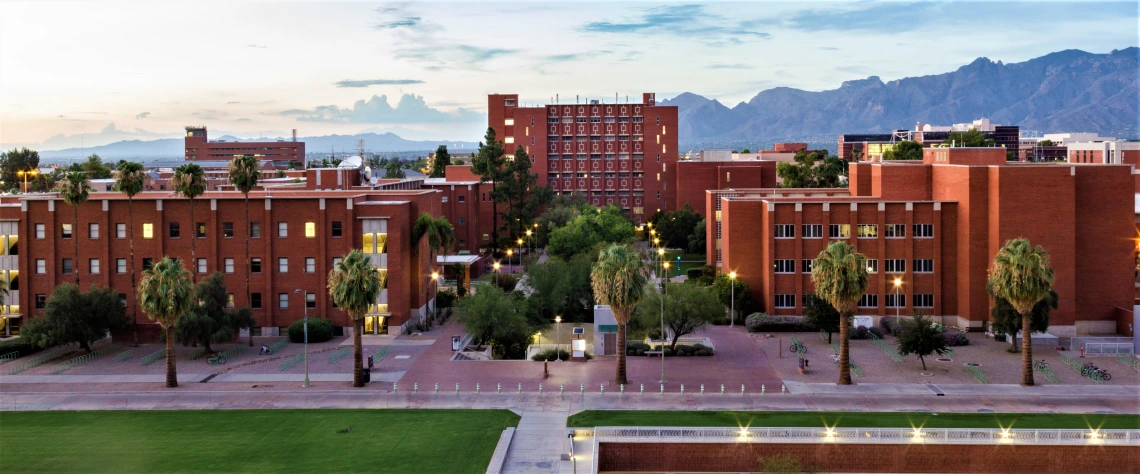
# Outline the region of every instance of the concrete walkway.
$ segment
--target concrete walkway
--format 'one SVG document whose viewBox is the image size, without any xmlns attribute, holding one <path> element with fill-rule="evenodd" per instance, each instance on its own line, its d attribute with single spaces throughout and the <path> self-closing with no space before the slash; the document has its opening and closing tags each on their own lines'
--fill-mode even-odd
<svg viewBox="0 0 1140 474">
<path fill-rule="evenodd" d="M 570 412 L 568 408 L 555 411 L 527 410 L 523 413 L 506 457 L 502 472 L 506 474 L 558 474 L 562 472 L 571 473 L 570 462 L 561 460 L 561 454 L 568 451 L 568 444 L 570 440 L 567 436 L 566 423 Z"/>
<path fill-rule="evenodd" d="M 0 384 L 102 384 L 141 383 L 162 383 L 166 381 L 165 374 L 130 374 L 108 375 L 26 375 L 0 376 Z M 215 374 L 178 374 L 179 383 L 216 383 L 237 382 L 242 383 L 299 382 L 304 381 L 304 374 L 282 373 L 259 374 L 231 373 L 210 377 Z M 311 382 L 352 382 L 354 376 L 350 373 L 312 373 L 309 378 Z M 395 383 L 404 375 L 405 371 L 394 371 L 392 372 L 375 372 L 371 374 L 373 382 Z"/>
</svg>

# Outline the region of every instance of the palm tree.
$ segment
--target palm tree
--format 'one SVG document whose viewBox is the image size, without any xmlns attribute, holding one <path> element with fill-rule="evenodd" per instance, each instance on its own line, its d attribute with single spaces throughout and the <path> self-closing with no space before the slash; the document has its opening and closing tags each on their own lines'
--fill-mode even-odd
<svg viewBox="0 0 1140 474">
<path fill-rule="evenodd" d="M 1022 317 L 1022 386 L 1034 386 L 1032 365 L 1031 325 L 1033 308 L 1036 304 L 1050 295 L 1055 277 L 1048 252 L 1040 246 L 1032 247 L 1028 239 L 1020 238 L 1007 241 L 994 258 L 987 284 L 993 296 L 1002 298 L 1009 302 Z"/>
<path fill-rule="evenodd" d="M 239 155 L 232 160 L 229 166 L 229 180 L 244 196 L 245 220 L 249 227 L 249 193 L 256 186 L 260 176 L 260 171 L 258 167 L 258 161 L 253 155 Z M 248 230 L 245 239 L 245 263 L 246 267 L 245 278 L 245 293 L 248 299 L 250 292 L 250 265 L 249 242 L 250 236 Z M 251 348 L 254 344 L 252 333 L 250 329 L 248 343 Z"/>
<path fill-rule="evenodd" d="M 90 187 L 85 172 L 74 171 L 67 174 L 64 179 L 60 182 L 58 190 L 60 195 L 67 204 L 73 207 L 73 215 L 72 238 L 74 245 L 74 257 L 72 270 L 75 276 L 75 281 L 77 288 L 79 285 L 79 279 L 78 206 L 86 202 L 89 197 Z"/>
<path fill-rule="evenodd" d="M 819 254 L 814 263 L 811 276 L 817 295 L 833 306 L 840 315 L 839 329 L 840 335 L 839 385 L 851 385 L 849 346 L 849 335 L 850 317 L 854 314 L 856 305 L 868 287 L 868 281 L 865 255 L 855 252 L 855 247 L 844 242 L 833 242 Z"/>
<path fill-rule="evenodd" d="M 191 258 L 190 263 L 192 269 L 197 266 L 195 247 L 195 242 L 197 238 L 197 225 L 194 215 L 194 199 L 204 194 L 207 186 L 204 171 L 198 164 L 188 163 L 176 168 L 171 181 L 175 193 L 189 199 L 190 203 L 191 233 L 190 237 L 191 249 Z M 191 281 L 196 281 L 195 274 L 191 272 Z"/>
<path fill-rule="evenodd" d="M 141 163 L 135 162 L 121 162 L 117 168 L 117 178 L 114 186 L 116 190 L 126 195 L 128 199 L 128 236 L 130 253 L 131 287 L 136 288 L 136 279 L 133 240 L 133 197 L 143 191 L 146 174 Z M 132 314 L 133 346 L 138 347 L 137 314 L 137 304 L 133 306 Z"/>
<path fill-rule="evenodd" d="M 644 294 L 647 282 L 648 268 L 645 264 L 645 257 L 626 244 L 614 244 L 601 250 L 598 261 L 593 265 L 590 275 L 592 289 L 599 304 L 605 304 L 610 306 L 618 326 L 616 384 L 628 384 L 626 374 L 626 327 L 631 317 L 631 313 Z"/>
<path fill-rule="evenodd" d="M 445 217 L 436 218 L 425 212 L 420 215 L 414 223 L 412 233 L 413 253 L 418 254 L 419 247 L 424 238 L 428 240 L 429 256 L 429 268 L 434 268 L 435 264 L 434 259 L 436 252 L 446 252 L 454 246 L 456 239 L 453 227 Z"/>
<path fill-rule="evenodd" d="M 354 250 L 340 260 L 329 274 L 327 286 L 331 297 L 338 307 L 347 312 L 353 322 L 354 372 L 353 387 L 364 387 L 361 336 L 364 318 L 370 305 L 375 304 L 381 289 L 381 280 L 379 272 L 372 266 L 371 259 L 358 250 Z"/>
<path fill-rule="evenodd" d="M 166 342 L 166 386 L 170 388 L 177 387 L 176 356 L 174 343 L 175 339 L 174 328 L 180 316 L 191 308 L 194 301 L 193 283 L 191 273 L 182 267 L 180 260 L 165 257 L 144 272 L 137 293 L 139 303 L 147 314 L 149 319 L 156 321 L 164 331 Z"/>
</svg>

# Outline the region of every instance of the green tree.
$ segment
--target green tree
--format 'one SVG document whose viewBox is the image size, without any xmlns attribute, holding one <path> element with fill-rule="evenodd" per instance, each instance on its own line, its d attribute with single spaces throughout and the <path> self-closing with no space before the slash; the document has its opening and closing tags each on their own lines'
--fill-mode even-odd
<svg viewBox="0 0 1140 474">
<path fill-rule="evenodd" d="M 805 297 L 804 302 L 805 324 L 824 330 L 828 333 L 828 343 L 831 344 L 832 334 L 839 331 L 839 326 L 841 318 L 839 312 L 829 303 L 815 294 L 810 294 Z"/>
<path fill-rule="evenodd" d="M 711 289 L 707 287 L 674 283 L 668 284 L 664 295 L 654 287 L 639 301 L 637 318 L 640 326 L 659 330 L 662 319 L 662 308 L 664 308 L 664 324 L 668 333 L 665 337 L 671 337 L 670 349 L 675 350 L 679 338 L 705 329 L 714 322 L 723 318 L 725 313 L 725 307 L 718 299 Z"/>
<path fill-rule="evenodd" d="M 489 126 L 484 138 L 485 142 L 480 142 L 477 154 L 472 159 L 472 172 L 479 176 L 481 183 L 491 182 L 490 194 L 492 205 L 491 254 L 496 254 L 500 244 L 498 231 L 499 227 L 498 222 L 499 213 L 498 204 L 502 199 L 498 191 L 498 182 L 504 178 L 504 147 L 502 142 L 496 140 L 496 132 Z"/>
<path fill-rule="evenodd" d="M 452 161 L 446 145 L 439 145 L 435 153 L 431 158 L 430 165 L 430 169 L 428 176 L 432 178 L 442 178 L 446 176 L 446 167 L 452 164 Z"/>
<path fill-rule="evenodd" d="M 393 159 L 386 164 L 384 179 L 403 179 L 407 177 L 403 169 L 402 164 L 399 159 Z"/>
<path fill-rule="evenodd" d="M 569 264 L 560 258 L 550 257 L 546 261 L 533 263 L 527 267 L 527 285 L 532 291 L 528 302 L 542 318 L 552 320 L 563 312 L 569 303 L 567 298 L 570 285 Z"/>
<path fill-rule="evenodd" d="M 565 226 L 580 215 L 579 209 L 585 206 L 590 207 L 585 202 L 585 197 L 572 195 L 560 195 L 555 197 L 545 211 L 537 218 L 538 230 L 536 242 L 538 247 L 546 247 L 549 242 L 549 236 L 555 230 Z"/>
<path fill-rule="evenodd" d="M 659 234 L 664 247 L 686 249 L 697 225 L 702 219 L 701 215 L 695 212 L 689 204 L 685 204 L 683 208 L 675 211 L 658 211 L 651 218 L 652 228 Z M 704 253 L 703 247 L 699 253 Z"/>
<path fill-rule="evenodd" d="M 921 313 L 917 313 L 911 318 L 899 318 L 900 332 L 898 339 L 898 351 L 900 355 L 905 356 L 911 354 L 917 355 L 922 363 L 923 370 L 926 370 L 924 357 L 934 354 L 943 355 L 949 347 L 940 327 L 930 318 Z"/>
<path fill-rule="evenodd" d="M 630 320 L 632 311 L 643 296 L 647 285 L 648 270 L 644 256 L 634 250 L 628 244 L 614 244 L 603 248 L 591 272 L 591 282 L 595 297 L 600 304 L 609 305 L 618 326 L 616 384 L 624 384 L 628 382 L 626 375 L 626 328 Z"/>
<path fill-rule="evenodd" d="M 985 138 L 984 134 L 975 128 L 964 132 L 958 131 L 950 132 L 948 136 L 943 142 L 943 146 L 964 147 L 994 147 L 994 140 Z"/>
<path fill-rule="evenodd" d="M 19 149 L 14 148 L 7 152 L 0 153 L 0 180 L 10 185 L 15 185 L 23 192 L 24 177 L 19 174 L 20 171 L 26 172 L 39 169 L 40 159 L 38 152 L 24 147 Z M 34 182 L 29 177 L 29 183 Z"/>
<path fill-rule="evenodd" d="M 101 157 L 96 154 L 92 154 L 81 166 L 81 170 L 86 173 L 88 179 L 107 179 L 112 178 L 112 171 L 110 167 L 102 161 Z"/>
<path fill-rule="evenodd" d="M 73 208 L 73 219 L 71 236 L 74 246 L 74 258 L 72 266 L 72 270 L 75 276 L 75 283 L 78 288 L 79 282 L 79 238 L 78 215 L 78 207 L 89 199 L 90 188 L 87 177 L 83 172 L 69 172 L 65 180 L 60 183 L 59 192 L 65 203 L 69 205 Z"/>
<path fill-rule="evenodd" d="M 750 150 L 747 146 L 740 151 L 740 153 L 744 154 L 748 154 L 752 152 Z"/>
<path fill-rule="evenodd" d="M 735 298 L 735 307 L 738 313 L 745 311 L 750 304 L 752 299 L 749 285 L 737 277 L 734 283 L 729 274 L 723 273 L 719 273 L 715 278 L 712 285 L 712 289 L 717 299 L 725 308 L 729 308 L 733 307 L 733 301 Z M 734 320 L 734 314 L 729 317 Z"/>
<path fill-rule="evenodd" d="M 1037 146 L 1044 147 L 1049 147 L 1056 146 L 1053 141 L 1049 140 L 1042 140 L 1038 142 L 1037 141 Z"/>
<path fill-rule="evenodd" d="M 904 140 L 894 144 L 894 145 L 883 152 L 882 160 L 922 160 L 923 156 L 923 145 L 915 141 L 909 140 Z"/>
<path fill-rule="evenodd" d="M 233 309 L 230 305 L 231 301 L 224 282 L 224 275 L 220 272 L 214 272 L 198 283 L 195 289 L 196 303 L 177 320 L 175 330 L 178 340 L 185 346 L 200 343 L 204 348 L 206 354 L 214 354 L 211 343 L 220 343 L 233 340 L 240 328 L 251 328 L 255 323 L 250 308 Z"/>
<path fill-rule="evenodd" d="M 636 232 L 632 221 L 622 215 L 620 209 L 612 205 L 601 209 L 590 206 L 583 206 L 579 211 L 578 216 L 564 226 L 556 229 L 549 234 L 548 254 L 566 259 L 571 258 L 579 253 L 591 250 L 599 243 L 623 243 L 631 241 Z"/>
<path fill-rule="evenodd" d="M 128 226 L 129 260 L 131 279 L 131 288 L 136 288 L 136 272 L 133 241 L 133 197 L 142 192 L 147 175 L 141 163 L 135 162 L 121 161 L 117 167 L 117 176 L 114 186 L 115 190 L 127 196 L 128 204 Z M 134 346 L 138 347 L 137 315 L 138 305 L 133 305 L 131 320 Z"/>
<path fill-rule="evenodd" d="M 86 352 L 90 353 L 92 344 L 106 337 L 109 331 L 115 331 L 125 328 L 127 324 L 125 309 L 116 291 L 108 287 L 93 287 L 87 292 L 80 291 L 78 286 L 66 282 L 56 287 L 46 303 L 43 317 L 31 320 L 20 334 L 40 347 L 47 347 L 74 342 L 78 343 Z"/>
<path fill-rule="evenodd" d="M 844 242 L 833 242 L 819 254 L 813 265 L 812 280 L 818 295 L 834 307 L 840 314 L 839 330 L 840 334 L 840 352 L 838 385 L 851 385 L 849 346 L 849 335 L 850 317 L 855 313 L 855 306 L 868 287 L 865 256 L 855 251 L 855 247 Z"/>
<path fill-rule="evenodd" d="M 188 199 L 190 204 L 191 232 L 190 236 L 191 256 L 190 264 L 192 269 L 197 264 L 195 243 L 197 239 L 198 229 L 194 211 L 194 199 L 205 193 L 207 185 L 204 170 L 197 163 L 188 163 L 176 168 L 171 180 L 175 193 Z M 195 274 L 191 272 L 191 280 L 196 281 Z"/>
<path fill-rule="evenodd" d="M 507 206 L 502 215 L 507 228 L 507 234 L 509 242 L 514 242 L 524 234 L 526 229 L 540 208 L 550 203 L 553 198 L 553 191 L 547 186 L 537 187 L 538 178 L 537 174 L 532 173 L 532 160 L 522 146 L 518 146 L 513 157 L 505 161 L 502 170 L 502 178 L 496 186 L 496 195 L 505 201 Z"/>
<path fill-rule="evenodd" d="M 328 277 L 328 288 L 330 296 L 336 305 L 347 313 L 353 322 L 354 387 L 364 387 L 364 380 L 361 334 L 365 315 L 370 305 L 375 304 L 382 287 L 380 273 L 374 268 L 370 259 L 358 250 L 353 250 L 334 266 Z"/>
<path fill-rule="evenodd" d="M 1004 299 L 1021 315 L 1022 325 L 1022 385 L 1033 386 L 1032 353 L 1031 334 L 1033 329 L 1032 313 L 1035 306 L 1050 295 L 1055 277 L 1050 261 L 1049 253 L 1040 246 L 1033 247 L 1027 238 L 1010 239 L 998 252 L 994 259 L 987 284 L 990 293 L 995 297 Z"/>
<path fill-rule="evenodd" d="M 193 281 L 190 272 L 183 268 L 179 260 L 166 257 L 143 272 L 143 277 L 137 289 L 137 295 L 139 303 L 150 319 L 156 321 L 164 331 L 166 346 L 166 386 L 170 388 L 177 387 L 176 351 L 174 345 L 175 337 L 174 328 L 182 314 L 189 310 L 194 303 Z"/>
<path fill-rule="evenodd" d="M 777 174 L 783 182 L 778 186 L 786 188 L 810 188 L 843 187 L 845 183 L 839 178 L 845 173 L 844 162 L 836 157 L 827 155 L 826 150 L 817 150 L 813 151 L 801 150 L 796 153 L 793 162 L 777 162 Z"/>
<path fill-rule="evenodd" d="M 520 359 L 525 357 L 525 350 L 533 331 L 527 320 L 527 301 L 523 298 L 517 298 L 493 285 L 486 285 L 471 295 L 461 300 L 458 305 L 459 311 L 457 321 L 464 326 L 464 330 L 471 335 L 476 345 L 492 345 L 492 355 L 497 358 Z"/>
<path fill-rule="evenodd" d="M 699 254 L 705 254 L 707 251 L 707 233 L 706 220 L 702 218 L 696 225 L 692 233 L 689 237 L 687 244 L 688 253 Z"/>
<path fill-rule="evenodd" d="M 456 238 L 453 227 L 446 217 L 435 218 L 430 214 L 425 212 L 420 215 L 413 224 L 412 234 L 413 254 L 418 254 L 421 243 L 426 239 L 429 251 L 429 267 L 434 268 L 436 264 L 435 259 L 436 253 L 445 253 L 455 246 Z M 435 310 L 438 317 L 438 304 Z M 431 286 L 427 285 L 425 290 Z"/>
<path fill-rule="evenodd" d="M 256 157 L 249 155 L 240 155 L 233 158 L 228 169 L 228 178 L 231 184 L 243 194 L 245 218 L 247 229 L 243 238 L 245 251 L 245 298 L 248 302 L 250 298 L 250 262 L 249 241 L 252 236 L 248 227 L 251 226 L 249 216 L 249 194 L 257 185 L 260 178 L 260 171 Z M 248 346 L 253 347 L 253 330 L 249 330 Z"/>
<path fill-rule="evenodd" d="M 990 311 L 991 321 L 991 333 L 1006 335 L 1011 341 L 1022 328 L 1021 314 L 1005 299 L 993 295 L 991 287 L 986 289 L 990 291 L 990 296 L 994 300 L 994 304 Z M 1059 296 L 1055 290 L 1051 290 L 1048 296 L 1035 304 L 1031 312 L 1031 332 L 1044 332 L 1048 330 L 1050 311 L 1058 308 Z M 1020 343 L 1012 345 L 1016 350 L 1020 350 Z"/>
</svg>

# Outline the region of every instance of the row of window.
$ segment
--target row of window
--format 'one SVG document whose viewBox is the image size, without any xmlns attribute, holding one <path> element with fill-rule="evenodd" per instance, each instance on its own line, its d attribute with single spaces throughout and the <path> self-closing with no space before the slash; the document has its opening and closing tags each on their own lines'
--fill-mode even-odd
<svg viewBox="0 0 1140 474">
<path fill-rule="evenodd" d="M 775 224 L 774 229 L 774 238 L 787 239 L 796 238 L 796 226 L 792 224 Z M 857 224 L 856 229 L 856 238 L 877 238 L 879 234 L 878 224 Z M 829 224 L 829 237 L 834 239 L 839 238 L 849 238 L 851 234 L 851 224 Z M 886 224 L 883 235 L 887 238 L 906 238 L 906 224 Z M 913 237 L 918 238 L 933 238 L 933 224 L 913 224 Z M 802 230 L 803 238 L 822 238 L 822 224 L 802 224 Z"/>
<path fill-rule="evenodd" d="M 603 117 L 594 116 L 589 118 L 582 116 L 575 117 L 563 116 L 560 121 L 558 117 L 548 117 L 548 124 L 562 123 L 566 124 L 573 123 L 603 123 Z M 631 123 L 631 118 L 627 116 L 621 117 L 608 117 L 604 117 L 604 123 Z M 632 123 L 643 123 L 643 116 L 632 117 Z M 514 120 L 509 118 L 505 120 L 505 125 L 509 126 L 514 124 Z"/>
<path fill-rule="evenodd" d="M 883 259 L 885 273 L 906 273 L 906 268 L 905 259 Z M 775 273 L 782 274 L 796 273 L 795 263 L 795 259 L 778 259 L 774 261 Z M 933 273 L 933 259 L 913 259 L 914 273 Z M 873 274 L 878 273 L 879 266 L 877 259 L 866 259 L 866 272 Z M 807 274 L 812 272 L 814 259 L 803 259 L 801 262 L 801 272 Z"/>
<path fill-rule="evenodd" d="M 774 308 L 796 308 L 796 295 L 792 294 L 775 294 L 773 300 Z M 889 293 L 884 295 L 885 307 L 890 308 L 906 308 L 906 295 Z M 934 304 L 934 299 L 933 294 L 914 294 L 913 297 L 913 307 L 920 308 L 933 308 Z M 863 308 L 875 308 L 879 307 L 878 300 L 879 295 L 875 294 L 864 294 L 860 299 L 857 306 Z"/>
<path fill-rule="evenodd" d="M 76 271 L 73 260 L 69 258 L 62 258 L 61 263 L 62 274 L 71 274 Z M 88 259 L 88 274 L 101 274 L 100 258 Z M 262 273 L 262 258 L 255 257 L 250 259 L 250 273 Z M 304 273 L 316 273 L 315 257 L 305 257 L 304 262 Z M 195 267 L 195 272 L 199 274 L 209 273 L 206 258 L 198 258 Z M 278 257 L 277 262 L 279 273 L 289 273 L 289 257 Z M 115 258 L 116 273 L 124 274 L 128 271 L 126 258 Z M 224 273 L 235 273 L 235 259 L 226 257 L 223 261 Z M 46 274 L 46 259 L 35 259 L 35 273 L 40 274 Z M 155 261 L 151 258 L 141 258 L 143 270 L 149 269 Z M 341 258 L 333 258 L 332 262 L 334 266 L 339 262 Z"/>
<path fill-rule="evenodd" d="M 250 293 L 250 307 L 253 309 L 261 309 L 263 305 L 261 293 Z M 45 310 L 47 295 L 43 294 L 36 294 L 34 297 L 34 309 Z M 278 293 L 278 308 L 285 309 L 289 308 L 289 293 Z M 311 309 L 317 307 L 316 302 L 316 293 L 305 293 L 305 307 Z M 231 308 L 235 306 L 234 294 L 228 293 L 226 307 Z M 126 307 L 127 302 L 127 295 L 120 292 L 119 297 L 120 302 Z"/>
<path fill-rule="evenodd" d="M 181 238 L 181 227 L 179 222 L 169 222 L 168 227 L 168 234 L 170 238 Z M 72 223 L 61 223 L 61 239 L 71 239 L 74 235 Z M 208 232 L 206 223 L 200 222 L 194 226 L 193 232 L 197 238 L 206 238 Z M 142 223 L 142 238 L 151 240 L 154 236 L 154 223 Z M 257 222 L 249 222 L 249 238 L 261 238 L 261 224 Z M 304 222 L 304 234 L 306 238 L 316 238 L 316 222 Z M 223 222 L 222 227 L 223 237 L 230 238 L 235 237 L 234 222 Z M 343 227 L 341 221 L 333 221 L 330 229 L 332 237 L 343 237 Z M 100 239 L 99 224 L 95 223 L 88 223 L 88 239 Z M 115 223 L 116 238 L 121 239 L 127 238 L 127 223 Z M 277 237 L 282 238 L 288 237 L 288 223 L 280 220 L 277 224 Z M 41 223 L 34 224 L 35 238 L 43 240 L 46 236 L 46 225 Z M 10 236 L 12 241 L 14 246 L 15 236 Z"/>
</svg>

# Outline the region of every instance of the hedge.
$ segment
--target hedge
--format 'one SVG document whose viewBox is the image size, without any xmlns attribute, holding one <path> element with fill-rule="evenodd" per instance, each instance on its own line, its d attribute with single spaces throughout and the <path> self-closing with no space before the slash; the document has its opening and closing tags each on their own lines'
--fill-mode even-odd
<svg viewBox="0 0 1140 474">
<path fill-rule="evenodd" d="M 33 343 L 27 338 L 19 338 L 6 341 L 0 343 L 0 355 L 7 354 L 13 352 L 18 352 L 20 357 L 22 357 L 41 351 L 42 348 Z"/>
<path fill-rule="evenodd" d="M 308 342 L 315 343 L 326 342 L 332 338 L 334 328 L 333 323 L 329 319 L 318 317 L 308 318 Z M 288 326 L 288 336 L 290 341 L 294 343 L 304 343 L 304 320 L 299 320 Z"/>
</svg>

